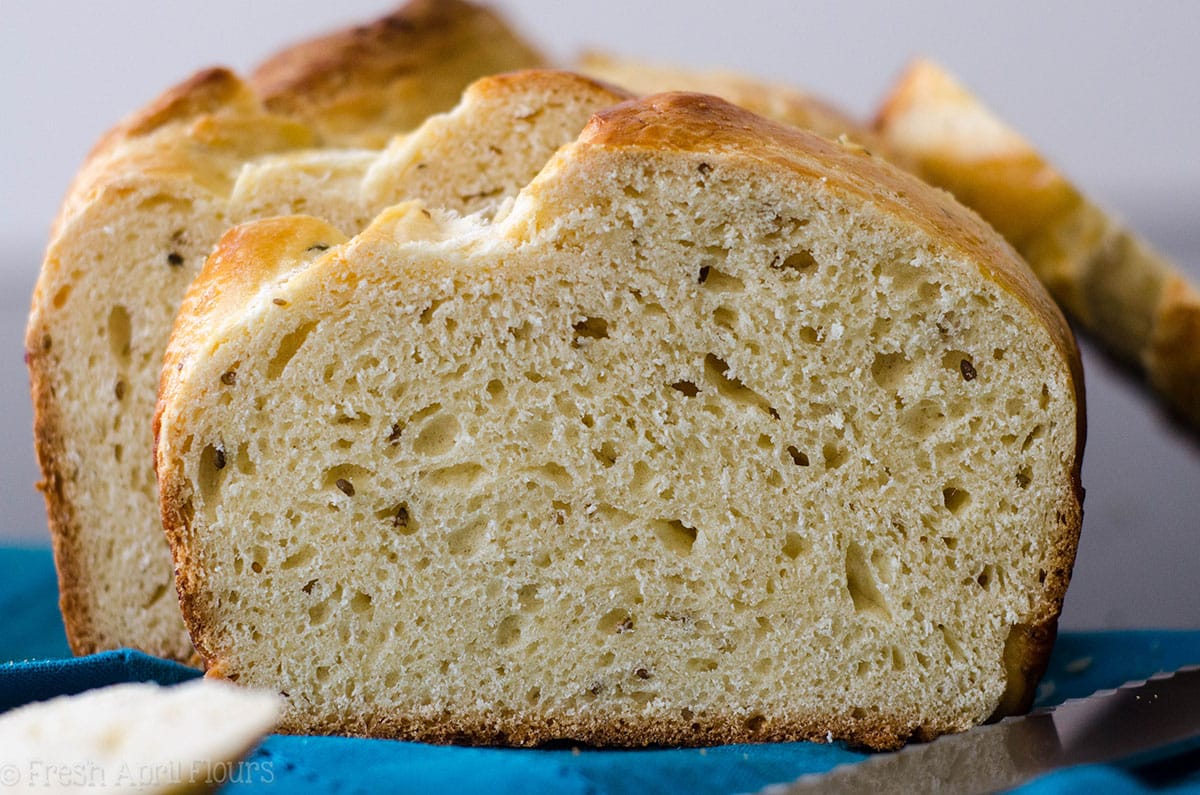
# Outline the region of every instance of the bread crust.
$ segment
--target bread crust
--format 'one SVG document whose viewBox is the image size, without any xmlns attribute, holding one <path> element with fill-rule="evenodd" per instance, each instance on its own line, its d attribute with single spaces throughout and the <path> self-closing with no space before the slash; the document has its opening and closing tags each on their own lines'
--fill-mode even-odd
<svg viewBox="0 0 1200 795">
<path fill-rule="evenodd" d="M 1007 126 L 935 63 L 918 59 L 900 77 L 878 112 L 876 128 L 892 149 L 907 156 L 916 172 L 935 185 L 948 189 L 997 228 L 1027 260 L 1052 295 L 1079 326 L 1119 360 L 1142 375 L 1166 406 L 1195 429 L 1200 429 L 1200 376 L 1200 298 L 1195 286 L 1176 266 L 1086 197 L 1023 137 Z"/>
<path fill-rule="evenodd" d="M 447 110 L 457 102 L 463 85 L 488 74 L 542 66 L 544 58 L 509 29 L 502 20 L 488 9 L 458 0 L 413 0 L 372 23 L 342 30 L 289 47 L 259 65 L 249 80 L 270 110 L 307 121 L 327 140 L 346 145 L 381 146 L 398 131 L 414 127 L 429 115 Z M 427 69 L 431 62 L 444 66 L 436 75 Z"/>
<path fill-rule="evenodd" d="M 1056 623 L 1071 572 L 1082 516 L 1081 456 L 1084 439 L 1084 399 L 1078 352 L 1066 321 L 1019 256 L 976 215 L 906 173 L 861 150 L 762 119 L 712 96 L 672 93 L 629 101 L 595 115 L 575 144 L 563 149 L 522 196 L 536 202 L 539 183 L 553 178 L 565 158 L 589 158 L 589 150 L 671 152 L 753 160 L 827 183 L 835 190 L 859 196 L 912 223 L 976 261 L 990 264 L 983 274 L 1014 296 L 1046 330 L 1068 369 L 1076 406 L 1075 450 L 1059 500 L 1049 566 L 1027 623 L 1014 629 L 1006 649 L 1007 689 L 996 709 L 997 716 L 1027 709 L 1054 642 Z M 269 220 L 228 232 L 192 287 L 168 349 L 155 421 L 163 519 L 177 566 L 183 611 L 211 677 L 237 677 L 232 651 L 222 648 L 204 594 L 203 567 L 191 522 L 191 489 L 178 456 L 163 449 L 163 424 L 171 406 L 182 401 L 192 353 L 237 325 L 240 309 L 261 287 L 294 267 L 307 267 L 330 278 L 352 282 L 358 278 L 353 263 L 334 250 L 307 265 L 297 265 L 299 253 L 334 232 L 316 219 L 296 217 Z M 911 738 L 924 739 L 968 726 L 923 724 L 914 716 L 770 715 L 760 720 L 741 715 L 725 715 L 698 721 L 662 716 L 637 721 L 567 720 L 552 716 L 460 715 L 416 708 L 284 719 L 283 731 L 312 731 L 433 741 L 533 745 L 565 737 L 587 743 L 636 746 L 841 738 L 874 748 L 895 748 Z"/>
</svg>

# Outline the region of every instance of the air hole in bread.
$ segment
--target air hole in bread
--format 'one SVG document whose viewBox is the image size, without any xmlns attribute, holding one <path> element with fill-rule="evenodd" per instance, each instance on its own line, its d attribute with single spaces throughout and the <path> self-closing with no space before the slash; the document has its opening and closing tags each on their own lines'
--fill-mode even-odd
<svg viewBox="0 0 1200 795">
<path fill-rule="evenodd" d="M 822 447 L 822 456 L 825 468 L 831 470 L 840 468 L 848 460 L 849 456 L 847 449 L 836 443 L 832 442 L 827 442 Z"/>
<path fill-rule="evenodd" d="M 438 299 L 431 302 L 429 306 L 424 309 L 419 317 L 419 322 L 423 325 L 427 325 L 431 323 L 438 308 L 443 304 L 444 304 L 446 299 Z"/>
<path fill-rule="evenodd" d="M 198 484 L 200 493 L 206 503 L 210 503 L 216 497 L 225 477 L 226 458 L 224 450 L 221 446 L 209 444 L 202 450 L 198 467 Z"/>
<path fill-rule="evenodd" d="M 498 624 L 496 631 L 496 643 L 498 647 L 503 648 L 512 646 L 519 641 L 521 633 L 521 624 L 522 620 L 520 616 L 514 614 L 506 617 Z"/>
<path fill-rule="evenodd" d="M 958 486 L 950 485 L 943 488 L 943 502 L 945 506 L 952 514 L 959 515 L 969 504 L 971 500 L 971 494 L 966 490 Z"/>
<path fill-rule="evenodd" d="M 796 466 L 807 467 L 810 463 L 809 458 L 806 453 L 802 452 L 795 445 L 789 445 L 787 448 L 787 452 L 792 461 Z"/>
<path fill-rule="evenodd" d="M 797 335 L 798 339 L 807 344 L 818 344 L 823 341 L 822 333 L 816 328 L 809 326 L 801 326 Z"/>
<path fill-rule="evenodd" d="M 748 387 L 740 380 L 728 374 L 729 366 L 724 360 L 711 353 L 705 355 L 704 366 L 705 379 L 710 385 L 715 386 L 719 394 L 739 404 L 760 409 L 775 418 L 779 418 L 778 413 L 764 397 L 752 389 Z"/>
<path fill-rule="evenodd" d="M 691 672 L 700 673 L 705 673 L 714 671 L 719 667 L 717 660 L 710 658 L 690 658 L 686 664 L 686 669 Z"/>
<path fill-rule="evenodd" d="M 372 606 L 373 600 L 371 596 L 361 591 L 356 591 L 350 602 L 350 607 L 352 612 L 358 614 L 364 614 L 370 612 Z"/>
<path fill-rule="evenodd" d="M 518 601 L 521 611 L 527 613 L 535 613 L 541 609 L 545 601 L 538 597 L 539 586 L 536 584 L 526 584 L 519 589 L 518 594 Z"/>
<path fill-rule="evenodd" d="M 741 292 L 746 288 L 743 280 L 718 269 L 712 265 L 705 265 L 700 268 L 698 282 L 707 289 L 716 292 Z"/>
<path fill-rule="evenodd" d="M 600 448 L 592 451 L 594 456 L 605 468 L 611 467 L 617 462 L 617 453 L 613 443 L 605 441 Z"/>
<path fill-rule="evenodd" d="M 477 552 L 486 543 L 488 532 L 488 521 L 479 517 L 467 517 L 461 526 L 447 534 L 446 538 L 448 551 L 454 556 L 469 556 Z"/>
<path fill-rule="evenodd" d="M 957 659 L 965 659 L 965 652 L 957 635 L 943 624 L 938 624 L 937 628 L 942 635 L 945 643 L 952 656 Z"/>
<path fill-rule="evenodd" d="M 847 587 L 855 609 L 860 613 L 872 616 L 880 620 L 891 621 L 892 614 L 885 598 L 880 590 L 874 573 L 867 559 L 864 549 L 856 541 L 848 544 L 845 560 L 845 573 Z"/>
<path fill-rule="evenodd" d="M 687 397 L 695 397 L 700 391 L 696 384 L 687 380 L 681 380 L 671 384 L 671 388 L 681 393 Z"/>
<path fill-rule="evenodd" d="M 311 562 L 316 555 L 316 550 L 311 544 L 305 544 L 296 551 L 286 557 L 281 565 L 281 569 L 288 570 L 304 566 Z"/>
<path fill-rule="evenodd" d="M 693 547 L 698 536 L 697 528 L 690 527 L 679 520 L 656 520 L 653 525 L 652 529 L 655 535 L 667 549 L 681 556 L 687 556 L 691 554 Z"/>
<path fill-rule="evenodd" d="M 107 334 L 110 348 L 114 356 L 122 363 L 128 363 L 130 358 L 132 333 L 130 316 L 126 308 L 119 304 L 115 304 L 110 310 L 107 322 Z"/>
<path fill-rule="evenodd" d="M 300 326 L 293 331 L 283 336 L 275 353 L 268 363 L 267 378 L 276 379 L 296 354 L 306 339 L 316 326 L 314 321 Z"/>
<path fill-rule="evenodd" d="M 70 297 L 72 290 L 72 284 L 67 284 L 60 287 L 54 294 L 51 302 L 54 309 L 62 309 Z"/>
<path fill-rule="evenodd" d="M 1045 430 L 1045 426 L 1041 424 L 1037 424 L 1033 428 L 1027 435 L 1024 440 L 1021 448 L 1022 452 L 1026 452 L 1032 447 L 1034 443 L 1044 435 Z"/>
<path fill-rule="evenodd" d="M 644 492 L 653 488 L 654 480 L 654 474 L 650 467 L 644 462 L 639 460 L 634 463 L 633 468 L 632 477 L 630 481 L 630 489 L 639 493 Z"/>
<path fill-rule="evenodd" d="M 908 434 L 916 439 L 925 439 L 936 434 L 946 419 L 942 406 L 937 402 L 931 399 L 922 399 L 902 412 L 899 419 L 900 425 Z"/>
<path fill-rule="evenodd" d="M 1022 489 L 1028 488 L 1032 481 L 1032 469 L 1028 466 L 1023 466 L 1018 471 L 1015 477 L 1017 485 Z"/>
<path fill-rule="evenodd" d="M 871 369 L 871 375 L 876 384 L 883 389 L 890 392 L 895 391 L 912 370 L 913 363 L 901 352 L 875 354 Z"/>
<path fill-rule="evenodd" d="M 427 419 L 412 444 L 413 454 L 429 457 L 439 457 L 448 453 L 455 447 L 461 427 L 457 418 L 451 414 L 442 412 L 435 414 Z"/>
<path fill-rule="evenodd" d="M 372 471 L 358 465 L 347 463 L 343 463 L 325 470 L 322 479 L 322 486 L 326 489 L 334 489 L 347 497 L 354 497 L 357 493 L 359 488 L 373 476 Z"/>
<path fill-rule="evenodd" d="M 534 469 L 532 472 L 539 480 L 543 480 L 560 489 L 568 489 L 572 483 L 572 477 L 565 467 L 559 464 L 553 462 L 549 462 Z"/>
<path fill-rule="evenodd" d="M 596 628 L 599 633 L 603 635 L 621 634 L 633 630 L 635 626 L 634 619 L 628 610 L 623 608 L 615 608 L 607 612 L 597 621 Z"/>
<path fill-rule="evenodd" d="M 588 340 L 605 339 L 609 336 L 607 319 L 599 317 L 588 317 L 572 325 L 575 335 L 573 341 L 575 347 L 586 345 Z"/>
<path fill-rule="evenodd" d="M 797 532 L 789 531 L 786 535 L 782 549 L 782 553 L 789 559 L 795 559 L 811 550 L 811 543 Z"/>
<path fill-rule="evenodd" d="M 818 262 L 810 251 L 804 249 L 800 249 L 772 263 L 772 267 L 780 270 L 789 275 L 795 276 L 806 275 L 816 270 L 818 266 Z"/>
<path fill-rule="evenodd" d="M 715 309 L 712 316 L 715 324 L 730 331 L 737 329 L 738 317 L 738 313 L 726 306 L 720 306 Z"/>
</svg>

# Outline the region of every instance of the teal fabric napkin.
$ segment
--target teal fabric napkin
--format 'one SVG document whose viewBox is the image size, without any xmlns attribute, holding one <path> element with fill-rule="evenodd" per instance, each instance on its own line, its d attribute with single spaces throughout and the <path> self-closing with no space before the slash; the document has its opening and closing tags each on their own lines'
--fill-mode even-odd
<svg viewBox="0 0 1200 795">
<path fill-rule="evenodd" d="M 382 740 L 271 735 L 239 766 L 212 768 L 209 780 L 222 786 L 221 793 L 300 792 L 351 794 L 487 791 L 490 795 L 531 792 L 599 795 L 656 792 L 707 794 L 749 792 L 865 757 L 841 744 L 793 743 L 724 746 L 704 749 L 617 750 L 469 748 Z M 170 685 L 201 675 L 199 671 L 129 650 L 70 659 L 57 608 L 57 590 L 49 551 L 0 549 L 0 608 L 4 629 L 0 633 L 0 661 L 13 661 L 0 666 L 0 710 L 41 699 L 123 681 L 154 681 Z M 1070 633 L 1061 634 L 1039 691 L 1038 706 L 1047 706 L 1189 664 L 1200 664 L 1200 632 L 1136 631 L 1132 632 Z M 1024 794 L 1044 795 L 1081 792 L 1150 793 L 1200 793 L 1200 749 L 1136 772 L 1109 765 L 1079 767 L 1050 773 L 1018 790 Z"/>
</svg>

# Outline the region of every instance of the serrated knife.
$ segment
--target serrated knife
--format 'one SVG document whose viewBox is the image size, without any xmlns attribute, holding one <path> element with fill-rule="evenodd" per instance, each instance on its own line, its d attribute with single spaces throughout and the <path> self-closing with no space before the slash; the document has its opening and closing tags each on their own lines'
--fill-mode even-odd
<svg viewBox="0 0 1200 795">
<path fill-rule="evenodd" d="M 1075 765 L 1132 760 L 1147 764 L 1200 744 L 1200 666 L 1192 666 L 1058 705 L 954 735 L 946 735 L 928 743 L 911 745 L 896 752 L 881 754 L 819 774 L 806 775 L 792 783 L 774 785 L 763 790 L 761 795 L 801 795 L 805 793 L 991 793 L 1015 787 L 1049 771 Z"/>
</svg>

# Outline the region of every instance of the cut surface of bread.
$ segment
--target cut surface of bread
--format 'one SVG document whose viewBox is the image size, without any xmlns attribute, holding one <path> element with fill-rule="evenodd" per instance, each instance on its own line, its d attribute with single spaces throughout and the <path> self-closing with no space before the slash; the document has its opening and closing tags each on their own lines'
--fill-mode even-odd
<svg viewBox="0 0 1200 795">
<path fill-rule="evenodd" d="M 496 219 L 456 218 L 411 202 L 391 208 L 353 239 L 308 216 L 268 219 L 228 231 L 185 298 L 167 353 L 154 428 L 164 522 L 177 567 L 182 610 L 211 675 L 288 693 L 283 729 L 451 741 L 533 744 L 561 738 L 613 746 L 839 738 L 883 749 L 1027 708 L 1050 648 L 1073 561 L 1080 521 L 1083 406 L 1077 351 L 1063 317 L 1017 255 L 984 222 L 948 197 L 862 151 L 763 120 L 710 96 L 668 94 L 622 104 L 597 116 Z"/>
<path fill-rule="evenodd" d="M 207 72 L 163 98 L 154 108 L 174 108 L 179 117 L 152 108 L 155 125 L 134 120 L 89 163 L 67 201 L 50 244 L 35 292 L 26 343 L 36 414 L 35 431 L 60 578 L 64 618 L 72 648 L 79 654 L 127 645 L 163 656 L 187 660 L 192 650 L 176 606 L 169 553 L 162 537 L 153 467 L 151 423 L 161 361 L 174 316 L 186 288 L 223 231 L 236 222 L 279 213 L 316 212 L 349 231 L 357 231 L 387 205 L 412 196 L 461 213 L 488 211 L 529 182 L 559 146 L 574 139 L 592 113 L 627 97 L 589 79 L 567 73 L 528 71 L 482 79 L 467 91 L 459 107 L 378 151 L 323 147 L 308 127 L 265 111 L 253 93 L 228 71 Z"/>
<path fill-rule="evenodd" d="M 281 712 L 281 698 L 275 694 L 203 679 L 169 687 L 148 683 L 130 683 L 110 686 L 19 707 L 0 715 L 0 739 L 6 771 L 5 791 L 53 792 L 80 791 L 155 793 L 209 791 L 231 779 L 235 765 L 274 725 Z"/>
<path fill-rule="evenodd" d="M 1072 318 L 1113 355 L 1140 370 L 1163 401 L 1189 423 L 1200 430 L 1200 291 L 1184 272 L 1078 190 L 1026 140 L 937 64 L 923 60 L 914 63 L 897 83 L 883 104 L 876 126 L 888 146 L 912 162 L 917 173 L 930 182 L 951 191 L 960 200 L 977 211 L 1013 244 Z"/>
</svg>

